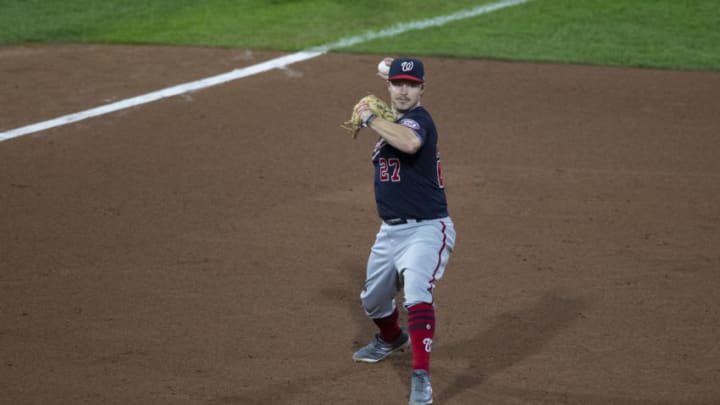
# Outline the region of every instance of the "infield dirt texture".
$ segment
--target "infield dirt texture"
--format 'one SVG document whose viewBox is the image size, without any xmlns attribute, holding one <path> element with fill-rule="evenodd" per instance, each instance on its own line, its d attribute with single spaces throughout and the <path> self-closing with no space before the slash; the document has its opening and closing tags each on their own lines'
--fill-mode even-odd
<svg viewBox="0 0 720 405">
<path fill-rule="evenodd" d="M 354 142 L 339 128 L 356 100 L 369 92 L 388 97 L 374 70 L 382 55 L 328 55 L 219 86 L 0 143 L 0 404 L 405 404 L 409 388 L 409 351 L 376 365 L 354 364 L 350 355 L 374 333 L 358 302 L 367 256 L 379 224 L 373 203 L 370 155 L 376 138 L 367 129 Z M 448 405 L 497 404 L 720 404 L 720 74 L 512 63 L 459 59 L 424 58 L 428 79 L 425 103 L 438 125 L 447 195 L 458 234 L 456 251 L 437 290 L 438 330 L 432 365 L 436 404 Z M 264 61 L 280 54 L 235 50 L 116 46 L 23 46 L 0 48 L 0 127 L 3 131 Z"/>
</svg>

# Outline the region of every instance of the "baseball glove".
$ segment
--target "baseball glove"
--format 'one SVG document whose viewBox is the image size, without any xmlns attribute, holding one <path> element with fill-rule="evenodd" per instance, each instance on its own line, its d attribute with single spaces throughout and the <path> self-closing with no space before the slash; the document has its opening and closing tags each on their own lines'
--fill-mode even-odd
<svg viewBox="0 0 720 405">
<path fill-rule="evenodd" d="M 350 120 L 344 122 L 341 126 L 355 139 L 360 129 L 366 127 L 371 120 L 376 117 L 381 117 L 390 121 L 395 121 L 396 117 L 395 113 L 386 102 L 374 95 L 371 94 L 360 99 L 354 106 Z"/>
</svg>

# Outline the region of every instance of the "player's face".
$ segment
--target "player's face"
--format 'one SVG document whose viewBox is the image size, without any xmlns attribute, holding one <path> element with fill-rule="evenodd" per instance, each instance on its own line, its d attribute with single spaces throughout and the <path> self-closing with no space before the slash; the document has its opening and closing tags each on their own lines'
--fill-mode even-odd
<svg viewBox="0 0 720 405">
<path fill-rule="evenodd" d="M 392 104 L 393 106 L 398 112 L 403 113 L 408 111 L 420 104 L 421 98 L 424 91 L 424 84 L 413 81 L 405 80 L 398 80 L 389 82 L 388 87 Z"/>
</svg>

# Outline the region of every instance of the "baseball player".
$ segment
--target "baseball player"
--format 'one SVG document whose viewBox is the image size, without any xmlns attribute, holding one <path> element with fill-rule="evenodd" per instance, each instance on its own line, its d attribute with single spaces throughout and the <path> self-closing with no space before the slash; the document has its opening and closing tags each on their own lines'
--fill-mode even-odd
<svg viewBox="0 0 720 405">
<path fill-rule="evenodd" d="M 379 362 L 394 352 L 410 346 L 412 351 L 411 390 L 409 404 L 431 404 L 430 356 L 436 324 L 433 293 L 437 281 L 442 277 L 455 243 L 455 230 L 448 212 L 438 149 L 438 134 L 431 116 L 421 103 L 425 87 L 423 62 L 414 58 L 398 58 L 391 60 L 386 83 L 395 120 L 387 120 L 361 99 L 352 112 L 359 118 L 362 127 L 370 128 L 379 135 L 372 154 L 374 169 L 374 186 L 377 210 L 382 221 L 367 263 L 365 286 L 360 295 L 366 315 L 376 324 L 379 330 L 370 343 L 353 354 L 353 361 L 371 363 Z M 400 328 L 395 295 L 403 289 L 403 306 L 407 313 L 407 328 Z"/>
</svg>

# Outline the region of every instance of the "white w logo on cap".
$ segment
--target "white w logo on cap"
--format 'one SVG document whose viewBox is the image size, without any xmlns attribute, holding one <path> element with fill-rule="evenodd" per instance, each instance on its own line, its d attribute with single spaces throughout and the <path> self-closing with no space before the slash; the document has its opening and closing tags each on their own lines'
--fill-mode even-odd
<svg viewBox="0 0 720 405">
<path fill-rule="evenodd" d="M 406 62 L 402 62 L 401 67 L 402 71 L 405 72 L 412 71 L 414 64 L 412 61 L 404 61 Z"/>
</svg>

